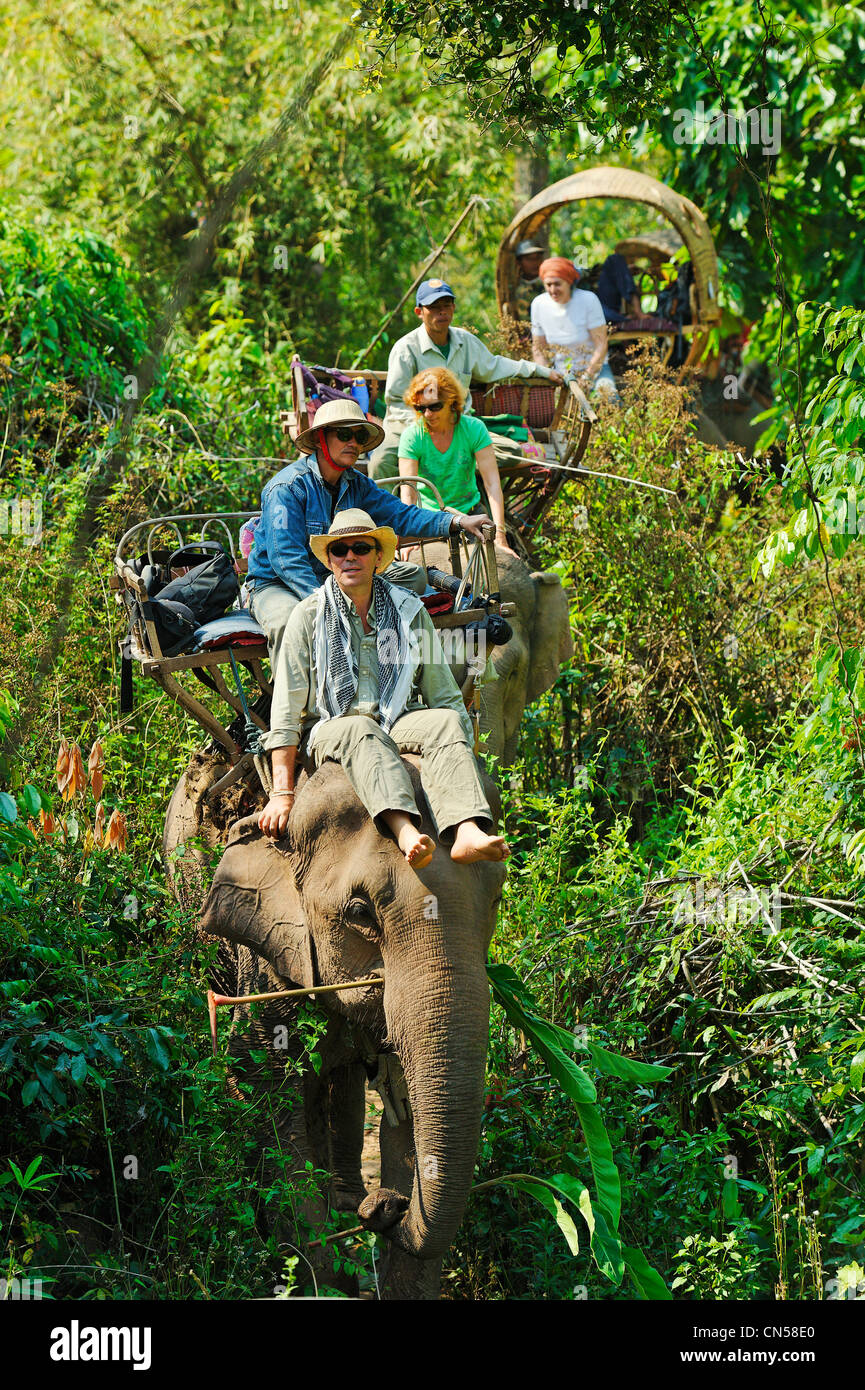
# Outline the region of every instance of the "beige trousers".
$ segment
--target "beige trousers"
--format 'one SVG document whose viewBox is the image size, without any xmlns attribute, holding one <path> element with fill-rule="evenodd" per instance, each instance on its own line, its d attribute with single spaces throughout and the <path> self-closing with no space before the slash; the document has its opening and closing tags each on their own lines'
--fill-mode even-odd
<svg viewBox="0 0 865 1390">
<path fill-rule="evenodd" d="M 420 818 L 409 772 L 400 757 L 401 752 L 419 753 L 421 782 L 439 839 L 463 821 L 471 819 L 486 823 L 492 830 L 492 817 L 475 759 L 456 711 L 448 709 L 426 709 L 402 715 L 387 735 L 375 720 L 365 715 L 347 715 L 316 725 L 313 747 L 317 766 L 328 760 L 341 764 L 357 795 L 374 821 L 386 810 L 403 811 L 419 824 Z"/>
</svg>

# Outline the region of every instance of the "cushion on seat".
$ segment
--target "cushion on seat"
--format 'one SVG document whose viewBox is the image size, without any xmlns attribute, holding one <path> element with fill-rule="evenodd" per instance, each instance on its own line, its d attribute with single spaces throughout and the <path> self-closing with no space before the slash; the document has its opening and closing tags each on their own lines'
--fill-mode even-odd
<svg viewBox="0 0 865 1390">
<path fill-rule="evenodd" d="M 219 649 L 232 645 L 253 645 L 266 642 L 265 633 L 247 609 L 236 609 L 223 616 L 207 623 L 198 628 L 195 633 L 195 641 L 200 649 L 209 650 Z"/>
</svg>

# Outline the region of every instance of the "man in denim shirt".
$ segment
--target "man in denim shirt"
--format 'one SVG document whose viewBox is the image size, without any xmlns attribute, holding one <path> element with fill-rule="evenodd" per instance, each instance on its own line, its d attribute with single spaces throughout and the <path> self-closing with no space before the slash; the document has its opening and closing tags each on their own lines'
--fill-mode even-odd
<svg viewBox="0 0 865 1390">
<path fill-rule="evenodd" d="M 281 470 L 263 488 L 261 517 L 257 524 L 247 570 L 251 612 L 267 635 L 273 670 L 280 657 L 286 625 L 298 602 L 318 590 L 330 571 L 314 556 L 308 545 L 309 536 L 327 534 L 336 513 L 354 507 L 367 512 L 378 526 L 389 526 L 399 535 L 441 540 L 459 528 L 482 540 L 482 526 L 490 521 L 484 514 L 470 516 L 424 509 L 404 504 L 353 467 L 359 456 L 380 444 L 385 432 L 366 418 L 357 402 L 337 400 L 318 408 L 312 427 L 298 435 L 296 443 L 302 457 Z M 418 566 L 394 562 L 383 576 L 391 582 L 423 592 L 426 587 L 426 574 Z"/>
</svg>

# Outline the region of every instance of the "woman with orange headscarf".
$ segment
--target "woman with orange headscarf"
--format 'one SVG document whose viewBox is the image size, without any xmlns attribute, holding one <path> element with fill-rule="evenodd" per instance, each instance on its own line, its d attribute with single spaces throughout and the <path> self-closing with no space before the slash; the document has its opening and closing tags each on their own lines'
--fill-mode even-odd
<svg viewBox="0 0 865 1390">
<path fill-rule="evenodd" d="M 503 495 L 492 439 L 485 424 L 474 416 L 463 412 L 466 393 L 457 378 L 445 368 L 427 368 L 414 377 L 404 395 L 405 403 L 414 409 L 417 419 L 401 435 L 399 445 L 399 473 L 407 479 L 428 478 L 440 493 L 444 505 L 472 515 L 483 509 L 476 473 L 480 474 L 489 501 L 489 509 L 496 526 L 495 545 L 514 555 L 507 542 Z M 416 495 L 413 487 L 403 487 L 401 500 L 423 507 L 438 507 L 435 497 L 428 489 L 425 496 L 421 480 Z"/>
<path fill-rule="evenodd" d="M 607 358 L 607 327 L 603 308 L 596 294 L 576 288 L 579 272 L 573 262 L 563 257 L 550 257 L 541 263 L 539 274 L 546 292 L 536 297 L 531 305 L 532 345 L 533 358 L 539 365 L 551 365 L 561 374 L 575 376 L 586 390 L 596 385 L 618 401 L 615 383 Z"/>
</svg>

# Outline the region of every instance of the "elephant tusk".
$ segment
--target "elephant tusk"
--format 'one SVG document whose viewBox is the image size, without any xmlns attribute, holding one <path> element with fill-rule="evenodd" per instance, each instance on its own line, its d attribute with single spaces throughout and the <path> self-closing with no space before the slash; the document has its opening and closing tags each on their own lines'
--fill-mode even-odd
<svg viewBox="0 0 865 1390">
<path fill-rule="evenodd" d="M 385 982 L 381 975 L 357 981 L 289 990 L 284 990 L 240 996 L 224 996 L 208 989 L 207 998 L 213 1053 L 216 1057 L 217 1045 L 216 1011 L 219 1006 L 282 999 L 296 998 L 372 986 L 383 986 Z"/>
</svg>

